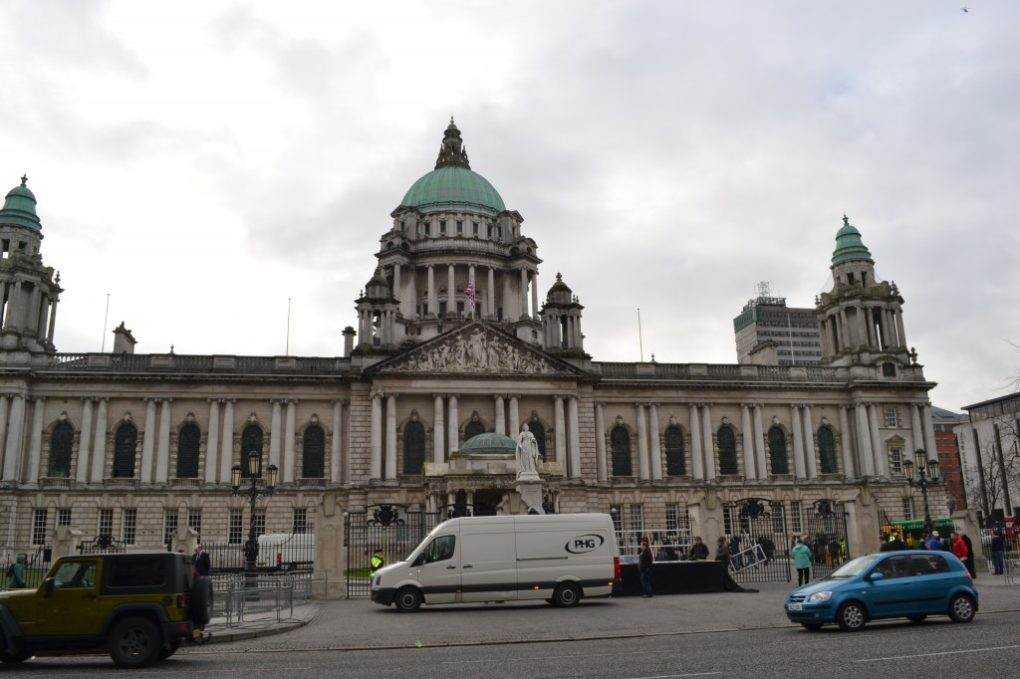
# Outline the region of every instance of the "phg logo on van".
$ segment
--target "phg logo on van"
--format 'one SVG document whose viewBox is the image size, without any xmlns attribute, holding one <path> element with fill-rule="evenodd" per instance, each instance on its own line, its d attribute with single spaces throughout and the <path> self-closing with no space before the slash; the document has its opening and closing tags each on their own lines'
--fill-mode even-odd
<svg viewBox="0 0 1020 679">
<path fill-rule="evenodd" d="M 577 554 L 582 554 L 594 551 L 600 547 L 605 541 L 604 536 L 597 534 L 584 534 L 568 540 L 565 545 L 565 549 L 568 553 Z"/>
</svg>

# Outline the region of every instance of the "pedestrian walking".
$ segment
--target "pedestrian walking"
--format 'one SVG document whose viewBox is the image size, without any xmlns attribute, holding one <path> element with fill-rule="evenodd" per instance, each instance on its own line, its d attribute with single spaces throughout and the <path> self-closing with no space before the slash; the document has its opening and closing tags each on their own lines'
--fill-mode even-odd
<svg viewBox="0 0 1020 679">
<path fill-rule="evenodd" d="M 646 538 L 641 540 L 641 547 L 638 564 L 639 574 L 639 578 L 642 589 L 642 596 L 648 598 L 653 595 L 652 580 L 653 557 L 648 540 Z"/>
<path fill-rule="evenodd" d="M 731 552 L 725 536 L 720 536 L 717 542 L 717 546 L 715 560 L 723 563 L 728 568 L 731 558 Z"/>
<path fill-rule="evenodd" d="M 380 547 L 376 547 L 370 560 L 370 571 L 373 576 L 385 563 L 385 559 L 383 553 L 383 549 Z"/>
<path fill-rule="evenodd" d="M 993 575 L 1003 575 L 1004 571 L 1004 552 L 1005 544 L 1000 532 L 997 528 L 992 534 L 991 543 L 991 552 L 993 567 Z"/>
<path fill-rule="evenodd" d="M 961 533 L 960 537 L 967 547 L 968 553 L 967 557 L 964 562 L 973 580 L 977 578 L 975 559 L 973 544 L 967 533 Z"/>
<path fill-rule="evenodd" d="M 27 561 L 27 554 L 21 553 L 16 556 L 15 562 L 8 567 L 7 576 L 7 587 L 20 589 L 26 587 L 26 583 L 27 569 L 26 565 Z"/>
<path fill-rule="evenodd" d="M 195 574 L 199 576 L 208 576 L 211 569 L 211 562 L 209 554 L 205 552 L 200 542 L 194 547 L 194 555 L 193 564 Z"/>
<path fill-rule="evenodd" d="M 810 583 L 810 572 L 812 561 L 812 553 L 810 548 L 799 538 L 790 553 L 793 564 L 797 571 L 798 579 L 798 586 L 802 586 Z"/>
</svg>

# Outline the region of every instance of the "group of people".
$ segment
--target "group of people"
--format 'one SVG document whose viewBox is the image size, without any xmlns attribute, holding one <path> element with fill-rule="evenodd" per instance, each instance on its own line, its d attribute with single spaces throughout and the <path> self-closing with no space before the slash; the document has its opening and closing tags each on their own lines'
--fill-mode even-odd
<svg viewBox="0 0 1020 679">
<path fill-rule="evenodd" d="M 951 532 L 945 541 L 937 529 L 929 532 L 925 530 L 917 540 L 909 534 L 905 541 L 899 532 L 894 532 L 886 536 L 879 551 L 896 551 L 908 549 L 922 549 L 934 551 L 950 551 L 963 562 L 972 578 L 977 578 L 975 565 L 973 544 L 969 536 L 961 532 Z M 993 563 L 994 561 L 994 545 L 993 547 Z"/>
<path fill-rule="evenodd" d="M 654 557 L 649 540 L 645 538 L 641 539 L 638 557 L 638 566 L 639 578 L 642 589 L 642 597 L 652 597 L 652 585 L 651 572 L 655 561 L 675 560 L 675 557 L 666 559 Z M 695 536 L 687 555 L 688 560 L 698 561 L 707 560 L 709 556 L 709 548 L 702 540 L 701 536 Z M 715 556 L 715 560 L 728 565 L 731 559 L 731 553 L 729 543 L 725 536 L 718 538 Z M 669 554 L 664 547 L 659 549 L 659 554 Z"/>
</svg>

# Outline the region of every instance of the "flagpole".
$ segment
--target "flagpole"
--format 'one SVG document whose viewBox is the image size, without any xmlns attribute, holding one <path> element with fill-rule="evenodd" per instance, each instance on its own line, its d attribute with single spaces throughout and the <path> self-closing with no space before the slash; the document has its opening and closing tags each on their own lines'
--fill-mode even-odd
<svg viewBox="0 0 1020 679">
<path fill-rule="evenodd" d="M 641 325 L 641 318 L 640 309 L 638 306 L 637 311 L 638 330 L 639 338 L 639 343 L 640 361 L 643 362 L 643 345 Z"/>
<path fill-rule="evenodd" d="M 101 344 L 101 353 L 105 353 L 105 337 L 108 320 L 108 314 L 110 297 L 110 293 L 107 293 L 106 298 L 106 304 L 105 308 L 103 328 Z"/>
<path fill-rule="evenodd" d="M 286 334 L 285 355 L 289 356 L 289 335 L 290 329 L 291 307 L 291 299 L 292 298 L 288 297 L 288 308 L 287 315 Z"/>
</svg>

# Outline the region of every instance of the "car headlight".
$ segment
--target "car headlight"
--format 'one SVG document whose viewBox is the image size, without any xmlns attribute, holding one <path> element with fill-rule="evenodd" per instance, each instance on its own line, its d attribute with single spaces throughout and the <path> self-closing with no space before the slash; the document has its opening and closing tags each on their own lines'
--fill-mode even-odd
<svg viewBox="0 0 1020 679">
<path fill-rule="evenodd" d="M 830 600 L 832 593 L 831 591 L 821 591 L 811 594 L 808 600 L 810 602 L 824 602 Z"/>
</svg>

